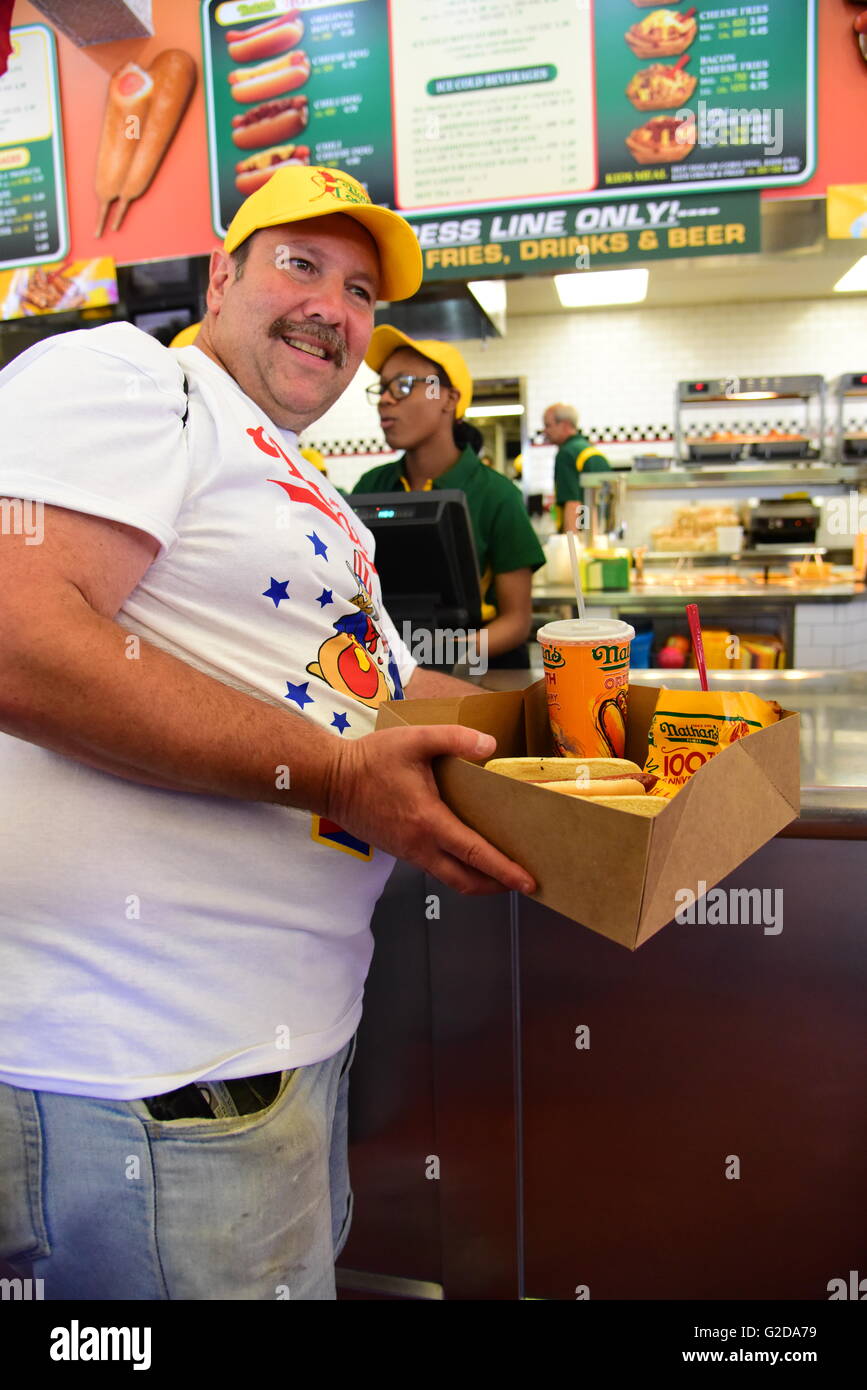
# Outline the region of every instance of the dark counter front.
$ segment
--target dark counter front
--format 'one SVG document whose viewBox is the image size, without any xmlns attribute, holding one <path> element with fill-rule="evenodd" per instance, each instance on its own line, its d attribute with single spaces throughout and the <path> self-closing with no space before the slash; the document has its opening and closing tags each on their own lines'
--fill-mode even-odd
<svg viewBox="0 0 867 1390">
<path fill-rule="evenodd" d="M 867 685 L 864 673 L 730 673 L 733 680 L 802 713 L 803 816 L 720 884 L 724 890 L 766 890 L 773 913 L 764 925 L 670 924 L 634 954 L 521 896 L 464 899 L 407 866 L 398 866 L 374 917 L 376 948 L 352 1075 L 350 1153 L 355 1201 L 354 1228 L 340 1260 L 340 1285 L 449 1299 L 576 1298 L 586 1286 L 590 1299 L 826 1299 L 828 1281 L 863 1267 L 867 1224 L 865 991 L 867 987 L 867 848 Z M 527 674 L 490 673 L 485 685 L 524 684 Z M 672 673 L 646 672 L 632 679 L 673 685 Z"/>
</svg>

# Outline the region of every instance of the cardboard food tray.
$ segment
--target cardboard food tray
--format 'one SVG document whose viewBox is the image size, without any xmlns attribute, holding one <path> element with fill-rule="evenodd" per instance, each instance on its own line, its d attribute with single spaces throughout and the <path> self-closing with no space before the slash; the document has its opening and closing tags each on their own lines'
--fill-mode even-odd
<svg viewBox="0 0 867 1390">
<path fill-rule="evenodd" d="M 671 921 L 678 909 L 675 892 L 689 888 L 695 894 L 701 879 L 709 890 L 798 816 L 800 804 L 799 717 L 784 709 L 780 721 L 728 746 L 702 767 L 654 819 L 563 797 L 450 756 L 436 761 L 433 769 L 441 796 L 457 816 L 532 874 L 539 887 L 533 899 L 633 950 Z M 454 698 L 389 702 L 380 706 L 376 728 L 456 723 L 484 731 L 497 739 L 496 757 L 553 754 L 543 679 L 525 690 Z M 648 732 L 660 688 L 630 685 L 626 756 L 642 767 L 646 757 Z"/>
</svg>

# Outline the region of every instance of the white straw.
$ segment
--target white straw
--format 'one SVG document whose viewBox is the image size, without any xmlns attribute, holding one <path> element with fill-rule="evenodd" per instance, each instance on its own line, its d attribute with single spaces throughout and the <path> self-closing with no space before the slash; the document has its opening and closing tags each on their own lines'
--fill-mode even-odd
<svg viewBox="0 0 867 1390">
<path fill-rule="evenodd" d="M 570 530 L 567 534 L 573 581 L 578 609 L 579 619 L 583 621 L 585 617 L 585 610 L 576 545 L 575 532 Z"/>
</svg>

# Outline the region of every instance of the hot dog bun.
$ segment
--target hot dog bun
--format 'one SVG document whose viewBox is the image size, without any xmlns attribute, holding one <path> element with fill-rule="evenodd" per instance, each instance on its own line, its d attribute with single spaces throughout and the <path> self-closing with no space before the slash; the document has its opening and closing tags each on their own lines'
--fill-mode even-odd
<svg viewBox="0 0 867 1390">
<path fill-rule="evenodd" d="M 272 20 L 241 30 L 229 30 L 226 34 L 229 55 L 235 62 L 256 62 L 286 52 L 300 42 L 304 32 L 304 26 L 298 11 L 291 11 Z"/>
<path fill-rule="evenodd" d="M 655 816 L 668 802 L 662 798 L 646 795 L 641 783 L 628 779 L 619 784 L 600 779 L 595 782 L 591 781 L 584 786 L 571 780 L 538 784 L 545 790 L 552 791 L 596 805 L 600 805 L 649 817 Z M 609 789 L 613 786 L 619 789 L 613 794 L 594 794 L 597 788 Z M 620 787 L 625 788 L 621 794 Z"/>
<path fill-rule="evenodd" d="M 245 197 L 262 187 L 278 168 L 301 164 L 308 165 L 310 158 L 310 148 L 305 146 L 288 144 L 267 149 L 237 164 L 235 182 L 237 188 Z"/>
<path fill-rule="evenodd" d="M 573 779 L 558 781 L 543 781 L 532 783 L 563 794 L 595 800 L 599 798 L 614 799 L 625 797 L 642 797 L 646 794 L 643 782 L 637 778 L 625 776 L 619 779 L 611 778 L 590 778 L 585 781 Z"/>
<path fill-rule="evenodd" d="M 302 49 L 253 67 L 233 70 L 229 75 L 232 95 L 235 100 L 242 103 L 267 101 L 303 86 L 310 76 L 311 67 L 308 55 Z"/>
<path fill-rule="evenodd" d="M 240 149 L 253 149 L 286 143 L 305 128 L 308 122 L 308 102 L 306 96 L 294 96 L 260 104 L 232 118 L 232 139 Z"/>
<path fill-rule="evenodd" d="M 630 774 L 641 775 L 641 769 L 631 760 L 612 758 L 586 758 L 552 757 L 527 757 L 494 759 L 485 764 L 486 770 L 500 773 L 521 781 L 541 783 L 563 781 L 570 778 L 573 784 L 579 776 L 591 780 L 608 777 L 620 777 Z"/>
</svg>

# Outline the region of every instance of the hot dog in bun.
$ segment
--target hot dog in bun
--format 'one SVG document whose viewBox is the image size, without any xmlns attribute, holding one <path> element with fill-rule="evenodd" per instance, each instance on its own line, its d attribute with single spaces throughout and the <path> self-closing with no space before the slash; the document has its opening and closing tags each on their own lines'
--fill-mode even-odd
<svg viewBox="0 0 867 1390">
<path fill-rule="evenodd" d="M 240 149 L 253 149 L 285 143 L 301 132 L 308 124 L 308 101 L 306 96 L 292 96 L 256 105 L 247 111 L 232 118 L 232 139 Z"/>
<path fill-rule="evenodd" d="M 310 76 L 311 66 L 308 55 L 301 49 L 292 53 L 261 63 L 254 67 L 236 69 L 229 73 L 229 81 L 233 98 L 240 103 L 267 101 L 303 86 Z"/>
<path fill-rule="evenodd" d="M 229 56 L 236 62 L 251 62 L 260 61 L 286 52 L 300 42 L 304 32 L 304 26 L 296 9 L 271 20 L 242 30 L 229 30 L 226 34 Z"/>
<path fill-rule="evenodd" d="M 265 150 L 237 164 L 235 182 L 238 189 L 245 197 L 262 187 L 278 169 L 294 165 L 309 165 L 310 150 L 307 146 L 287 144 Z"/>
<path fill-rule="evenodd" d="M 655 776 L 643 772 L 635 763 L 625 759 L 588 759 L 540 757 L 494 759 L 485 765 L 486 769 L 564 795 L 590 800 L 597 804 L 646 816 L 657 815 L 665 802 L 648 794 L 657 781 Z"/>
</svg>

